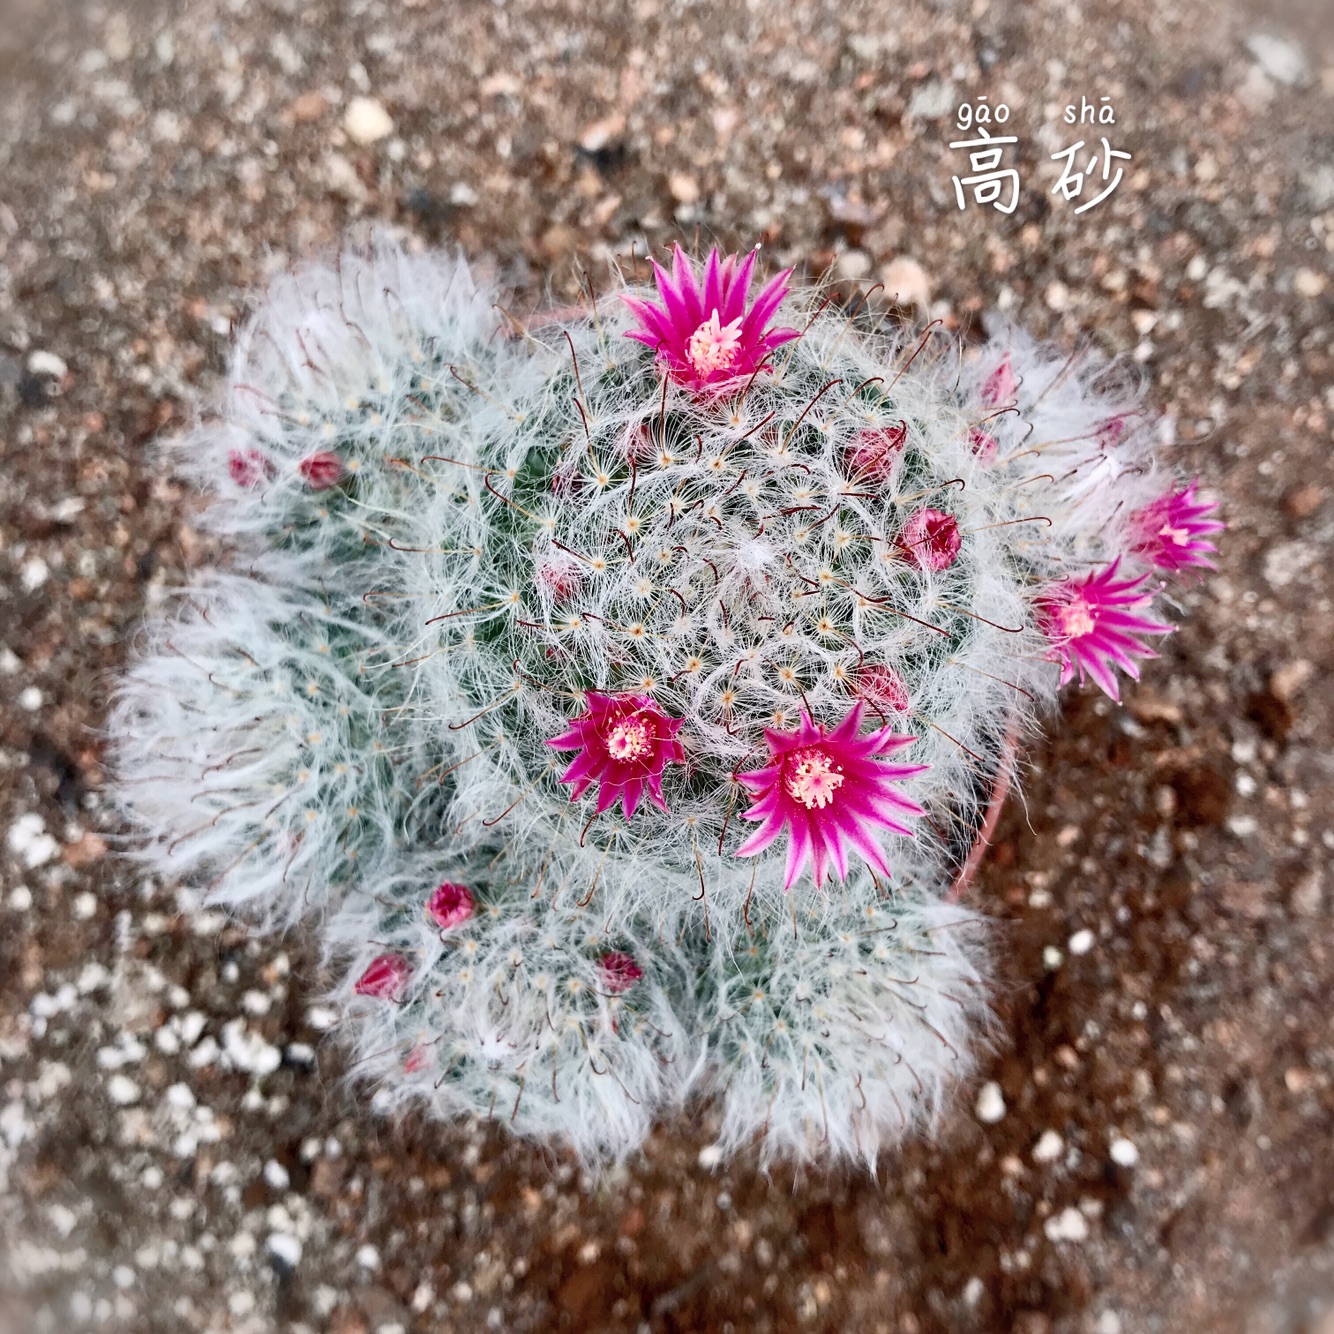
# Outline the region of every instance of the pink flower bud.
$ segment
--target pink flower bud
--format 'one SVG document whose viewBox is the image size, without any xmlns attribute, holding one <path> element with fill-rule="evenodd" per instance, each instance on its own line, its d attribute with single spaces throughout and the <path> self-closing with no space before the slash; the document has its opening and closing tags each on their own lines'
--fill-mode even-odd
<svg viewBox="0 0 1334 1334">
<path fill-rule="evenodd" d="M 907 558 L 924 570 L 939 571 L 950 567 L 956 559 L 961 546 L 961 538 L 957 522 L 952 515 L 936 509 L 922 508 L 913 514 L 900 532 L 897 541 Z"/>
<path fill-rule="evenodd" d="M 997 440 L 989 433 L 978 428 L 972 428 L 969 433 L 969 443 L 973 453 L 986 464 L 994 461 L 997 455 L 999 446 Z"/>
<path fill-rule="evenodd" d="M 412 967 L 407 959 L 398 954 L 382 954 L 372 960 L 354 987 L 355 994 L 382 999 L 396 999 L 411 975 Z"/>
<path fill-rule="evenodd" d="M 320 451 L 302 460 L 298 466 L 300 474 L 311 488 L 317 491 L 329 489 L 338 484 L 344 472 L 342 461 L 337 455 L 327 451 Z"/>
<path fill-rule="evenodd" d="M 862 429 L 855 434 L 849 443 L 849 460 L 853 469 L 860 474 L 867 474 L 881 480 L 888 480 L 895 464 L 902 451 L 907 434 L 907 422 L 900 421 L 890 426 Z"/>
<path fill-rule="evenodd" d="M 619 994 L 628 990 L 643 976 L 643 972 L 632 955 L 619 951 L 610 951 L 602 955 L 600 962 L 603 986 L 612 994 Z"/>
<path fill-rule="evenodd" d="M 471 917 L 474 911 L 474 899 L 470 890 L 464 885 L 445 881 L 435 889 L 426 905 L 427 914 L 443 931 L 460 925 Z"/>
<path fill-rule="evenodd" d="M 252 448 L 243 450 L 233 449 L 228 452 L 228 467 L 230 478 L 235 485 L 248 489 L 256 488 L 273 475 L 273 463 L 259 451 Z"/>
</svg>

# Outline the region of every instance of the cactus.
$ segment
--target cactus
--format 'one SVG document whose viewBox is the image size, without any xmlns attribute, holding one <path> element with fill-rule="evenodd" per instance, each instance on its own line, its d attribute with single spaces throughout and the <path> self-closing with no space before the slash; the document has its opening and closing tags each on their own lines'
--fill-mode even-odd
<svg viewBox="0 0 1334 1334">
<path fill-rule="evenodd" d="M 206 518 L 231 549 L 229 569 L 206 576 L 156 623 L 122 684 L 110 725 L 121 802 L 145 835 L 139 852 L 159 873 L 206 882 L 211 897 L 274 926 L 308 919 L 337 966 L 359 1072 L 377 1081 L 380 1103 L 490 1116 L 527 1135 L 566 1141 L 588 1162 L 625 1156 L 662 1111 L 698 1094 L 717 1097 L 723 1148 L 805 1159 L 864 1159 L 931 1119 L 987 1032 L 985 922 L 947 899 L 1018 736 L 1075 673 L 1117 697 L 1117 669 L 1133 677 L 1161 633 L 1161 579 L 1207 565 L 1219 525 L 1194 485 L 1174 491 L 1155 465 L 1155 426 L 1111 369 L 1090 355 L 1060 358 L 1010 328 L 974 353 L 932 328 L 913 336 L 777 275 L 751 298 L 754 255 L 687 259 L 574 312 L 524 324 L 500 312 L 494 285 L 459 261 L 381 243 L 281 277 L 239 338 L 222 410 L 177 447 L 182 466 L 214 497 Z"/>
</svg>

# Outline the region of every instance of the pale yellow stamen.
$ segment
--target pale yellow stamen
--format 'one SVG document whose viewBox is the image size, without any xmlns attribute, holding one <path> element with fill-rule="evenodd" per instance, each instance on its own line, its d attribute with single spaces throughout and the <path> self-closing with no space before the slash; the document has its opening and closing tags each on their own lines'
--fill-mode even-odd
<svg viewBox="0 0 1334 1334">
<path fill-rule="evenodd" d="M 632 718 L 617 722 L 607 734 L 606 741 L 608 753 L 612 759 L 623 762 L 634 760 L 642 757 L 652 750 L 652 740 L 645 722 Z"/>
<path fill-rule="evenodd" d="M 823 809 L 833 801 L 834 795 L 846 780 L 826 752 L 818 747 L 809 747 L 795 752 L 786 765 L 785 785 L 789 795 L 809 809 Z"/>
<path fill-rule="evenodd" d="M 734 365 L 739 355 L 741 318 L 737 318 L 724 326 L 720 324 L 719 311 L 715 308 L 709 320 L 701 324 L 692 335 L 688 344 L 687 355 L 692 366 L 699 375 L 706 376 L 718 370 L 726 370 Z"/>
<path fill-rule="evenodd" d="M 1095 629 L 1096 621 L 1087 605 L 1081 601 L 1075 601 L 1070 603 L 1061 610 L 1059 620 L 1062 631 L 1067 638 L 1078 638 L 1089 634 Z"/>
</svg>

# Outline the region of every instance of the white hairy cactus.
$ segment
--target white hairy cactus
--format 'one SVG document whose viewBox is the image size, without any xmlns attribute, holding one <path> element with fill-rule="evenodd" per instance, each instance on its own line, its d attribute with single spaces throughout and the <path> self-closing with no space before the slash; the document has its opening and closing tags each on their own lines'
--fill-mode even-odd
<svg viewBox="0 0 1334 1334">
<path fill-rule="evenodd" d="M 698 1092 L 718 1094 L 729 1152 L 759 1139 L 762 1155 L 866 1159 L 933 1116 L 948 1080 L 967 1073 L 985 1011 L 983 924 L 941 901 L 978 831 L 991 785 L 1011 763 L 1016 737 L 1075 670 L 1116 694 L 1115 666 L 1132 673 L 1163 625 L 1148 617 L 1153 572 L 1206 564 L 1215 524 L 1191 488 L 1167 493 L 1152 459 L 1158 431 L 1095 359 L 1055 357 L 1013 330 L 971 355 L 933 329 L 911 338 L 776 279 L 750 301 L 751 256 L 656 270 L 658 306 L 633 285 L 584 312 L 519 327 L 461 261 L 380 245 L 283 276 L 241 335 L 220 416 L 186 439 L 177 457 L 215 497 L 209 520 L 233 548 L 231 572 L 209 575 L 156 627 L 123 684 L 111 724 L 122 802 L 147 835 L 143 856 L 271 924 L 308 918 L 342 966 L 360 1071 L 380 1080 L 383 1102 L 489 1115 L 528 1135 L 568 1141 L 588 1161 L 625 1155 L 661 1109 Z"/>
</svg>

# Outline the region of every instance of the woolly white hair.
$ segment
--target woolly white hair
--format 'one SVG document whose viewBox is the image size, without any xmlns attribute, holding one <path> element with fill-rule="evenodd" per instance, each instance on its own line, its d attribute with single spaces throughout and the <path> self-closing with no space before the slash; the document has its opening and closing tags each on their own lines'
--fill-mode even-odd
<svg viewBox="0 0 1334 1334">
<path fill-rule="evenodd" d="M 910 1134 L 933 1130 L 947 1090 L 973 1073 L 978 1046 L 989 1030 L 983 918 L 914 893 L 859 906 L 855 893 L 762 926 L 733 958 L 710 953 L 698 1020 L 712 1050 L 702 1091 L 719 1096 L 722 1116 L 718 1145 L 730 1155 L 758 1142 L 760 1160 L 860 1159 L 873 1171 L 879 1153 Z"/>
<path fill-rule="evenodd" d="M 663 378 L 619 300 L 526 329 L 498 317 L 495 285 L 448 256 L 411 254 L 386 241 L 281 275 L 240 335 L 221 407 L 177 448 L 178 465 L 214 496 L 205 520 L 232 548 L 231 572 L 208 574 L 154 625 L 121 687 L 110 724 L 120 794 L 156 870 L 206 883 L 210 897 L 274 926 L 310 917 L 341 967 L 358 1072 L 381 1082 L 383 1102 L 491 1116 L 528 1135 L 565 1139 L 587 1160 L 624 1157 L 663 1106 L 701 1091 L 721 1098 L 724 1148 L 760 1140 L 762 1156 L 874 1158 L 905 1131 L 930 1125 L 946 1083 L 966 1071 L 984 1013 L 979 923 L 938 902 L 973 838 L 1013 736 L 1054 700 L 1057 675 L 1035 610 L 1044 588 L 1115 557 L 1133 511 L 1158 493 L 1154 429 L 1113 371 L 1090 355 L 1062 359 L 1010 328 L 973 355 L 935 330 L 915 341 L 797 291 L 779 315 L 803 332 L 737 395 L 705 403 Z M 735 776 L 764 756 L 764 729 L 840 720 L 860 697 L 872 717 L 916 738 L 902 758 L 928 767 L 902 787 L 927 812 L 914 837 L 892 839 L 890 887 L 862 869 L 832 891 L 801 881 L 785 895 L 781 848 L 739 861 L 745 795 Z M 647 693 L 681 728 L 687 761 L 664 772 L 665 812 L 645 802 L 632 822 L 572 800 L 548 741 L 567 728 L 589 690 Z M 962 538 L 957 558 L 934 570 L 900 540 L 906 523 L 924 506 L 951 516 Z M 477 911 L 443 933 L 422 912 L 433 885 L 449 877 L 469 884 Z M 411 978 L 397 996 L 355 995 L 364 968 L 384 952 L 408 961 Z M 644 975 L 623 994 L 608 987 L 599 962 L 608 949 L 632 953 Z M 868 688 L 871 671 L 892 671 L 907 692 L 902 711 Z"/>
</svg>

